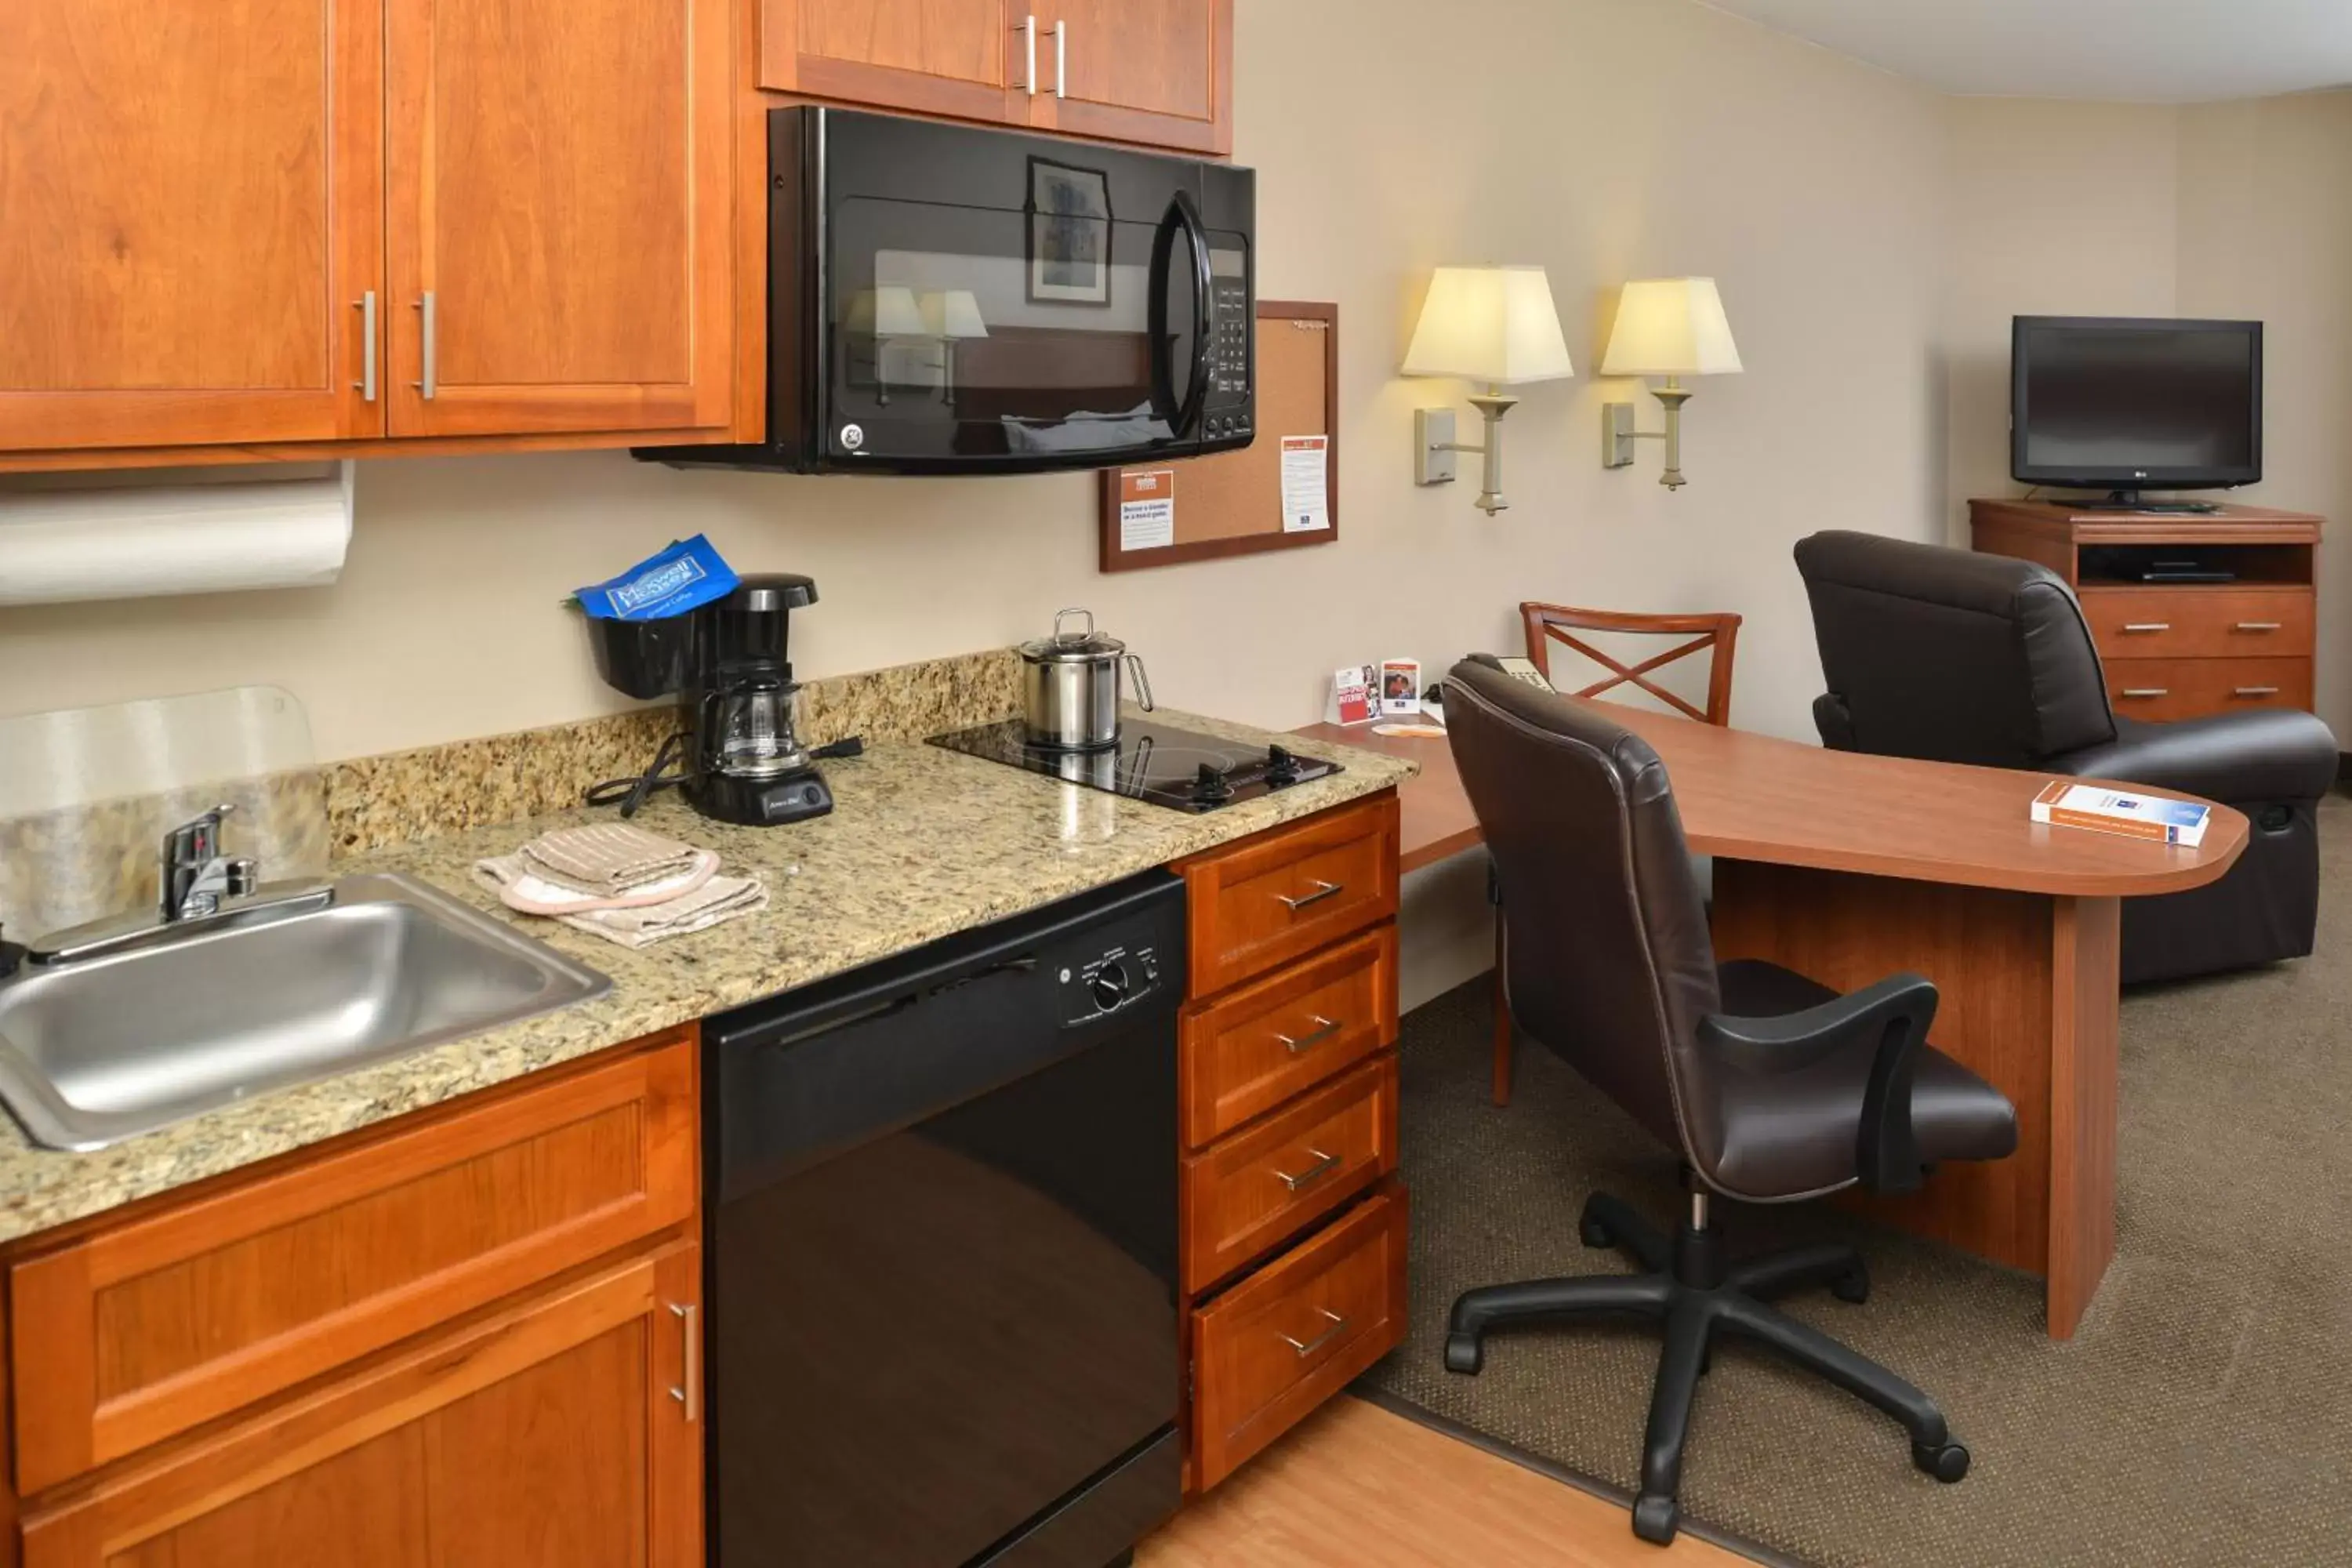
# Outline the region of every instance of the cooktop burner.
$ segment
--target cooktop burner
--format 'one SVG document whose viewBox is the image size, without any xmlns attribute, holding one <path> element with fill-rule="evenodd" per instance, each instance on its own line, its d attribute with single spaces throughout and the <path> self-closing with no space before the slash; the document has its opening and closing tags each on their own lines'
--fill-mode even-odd
<svg viewBox="0 0 2352 1568">
<path fill-rule="evenodd" d="M 1017 719 L 931 738 L 931 744 L 1183 811 L 1200 813 L 1255 798 L 1274 790 L 1343 771 L 1338 763 L 1274 747 L 1255 746 L 1149 721 L 1126 720 L 1116 745 L 1085 752 L 1037 747 L 1025 743 L 1024 722 Z"/>
</svg>

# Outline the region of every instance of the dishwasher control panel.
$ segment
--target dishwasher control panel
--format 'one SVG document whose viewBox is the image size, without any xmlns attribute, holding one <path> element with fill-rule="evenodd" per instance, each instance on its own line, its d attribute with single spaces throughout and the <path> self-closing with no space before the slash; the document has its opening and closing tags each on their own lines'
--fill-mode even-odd
<svg viewBox="0 0 2352 1568">
<path fill-rule="evenodd" d="M 1147 943 L 1112 945 L 1079 963 L 1065 962 L 1057 972 L 1063 1026 L 1073 1026 L 1107 1017 L 1158 990 L 1160 980 L 1160 957 L 1156 946 Z"/>
</svg>

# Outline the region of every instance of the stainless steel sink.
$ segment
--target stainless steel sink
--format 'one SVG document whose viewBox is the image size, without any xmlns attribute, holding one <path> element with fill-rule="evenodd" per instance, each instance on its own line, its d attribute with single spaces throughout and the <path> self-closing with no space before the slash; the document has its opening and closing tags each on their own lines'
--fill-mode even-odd
<svg viewBox="0 0 2352 1568">
<path fill-rule="evenodd" d="M 268 1089 L 310 1081 L 596 997 L 610 988 L 608 978 L 408 877 L 362 875 L 335 882 L 332 902 L 253 919 L 100 957 L 24 969 L 0 984 L 0 1096 L 36 1142 L 57 1149 L 92 1150 Z"/>
</svg>

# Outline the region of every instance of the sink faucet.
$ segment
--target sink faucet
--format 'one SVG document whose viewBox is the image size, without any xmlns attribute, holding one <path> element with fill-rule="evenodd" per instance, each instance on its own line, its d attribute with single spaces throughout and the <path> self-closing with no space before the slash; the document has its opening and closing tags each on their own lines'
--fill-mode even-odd
<svg viewBox="0 0 2352 1568">
<path fill-rule="evenodd" d="M 218 852 L 222 819 L 235 808 L 223 803 L 168 833 L 163 842 L 159 879 L 161 919 L 165 924 L 217 913 L 223 898 L 249 896 L 258 885 L 257 862 L 250 858 L 226 858 Z"/>
<path fill-rule="evenodd" d="M 167 833 L 161 845 L 158 904 L 152 910 L 132 910 L 47 935 L 23 946 L 0 941 L 0 985 L 14 975 L 196 936 L 217 929 L 280 920 L 331 906 L 336 898 L 332 887 L 321 881 L 292 881 L 261 885 L 256 860 L 221 854 L 221 821 L 234 807 L 224 803 Z"/>
</svg>

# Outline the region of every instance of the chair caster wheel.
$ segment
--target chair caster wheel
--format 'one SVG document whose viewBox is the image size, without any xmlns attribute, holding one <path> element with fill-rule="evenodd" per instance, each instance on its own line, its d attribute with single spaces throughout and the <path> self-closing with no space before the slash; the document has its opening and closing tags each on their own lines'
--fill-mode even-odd
<svg viewBox="0 0 2352 1568">
<path fill-rule="evenodd" d="M 1658 1545 L 1672 1543 L 1678 1531 L 1678 1506 L 1672 1495 L 1644 1494 L 1639 1497 L 1633 1510 L 1633 1529 L 1637 1537 Z"/>
<path fill-rule="evenodd" d="M 1865 1268 L 1858 1264 L 1853 1268 L 1840 1275 L 1831 1282 L 1831 1293 L 1841 1301 L 1859 1305 L 1867 1301 L 1870 1292 L 1870 1280 Z"/>
<path fill-rule="evenodd" d="M 1580 1236 L 1582 1245 L 1591 1249 L 1604 1250 L 1615 1246 L 1615 1237 L 1595 1213 L 1590 1202 L 1580 1218 Z"/>
<path fill-rule="evenodd" d="M 1444 1362 L 1448 1371 L 1465 1375 L 1476 1375 L 1483 1366 L 1483 1351 L 1480 1340 L 1474 1335 L 1449 1334 L 1444 1351 Z"/>
<path fill-rule="evenodd" d="M 1966 1447 L 1957 1443 L 1948 1442 L 1938 1445 L 1928 1445 L 1914 1442 L 1911 1455 L 1916 1468 L 1944 1484 L 1957 1483 L 1967 1475 L 1971 1458 Z"/>
</svg>

